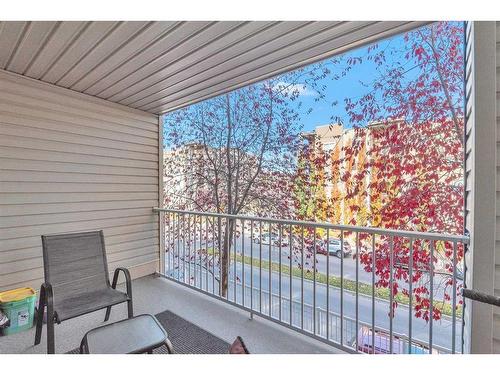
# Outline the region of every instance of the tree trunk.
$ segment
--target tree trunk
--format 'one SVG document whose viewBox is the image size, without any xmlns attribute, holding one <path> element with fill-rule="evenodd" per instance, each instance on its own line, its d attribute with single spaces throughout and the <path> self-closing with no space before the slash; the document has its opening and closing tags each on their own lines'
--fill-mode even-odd
<svg viewBox="0 0 500 375">
<path fill-rule="evenodd" d="M 227 297 L 228 295 L 229 263 L 231 251 L 233 242 L 235 226 L 236 224 L 235 219 L 227 219 L 226 224 L 224 230 L 224 241 L 221 253 L 220 263 L 221 271 L 221 285 L 220 291 L 222 297 Z M 232 260 L 236 262 L 236 259 Z"/>
</svg>

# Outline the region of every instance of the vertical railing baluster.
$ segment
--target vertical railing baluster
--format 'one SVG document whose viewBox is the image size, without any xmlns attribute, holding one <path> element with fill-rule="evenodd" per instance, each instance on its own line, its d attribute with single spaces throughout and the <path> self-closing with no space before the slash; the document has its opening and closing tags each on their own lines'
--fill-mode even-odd
<svg viewBox="0 0 500 375">
<path fill-rule="evenodd" d="M 429 325 L 429 353 L 432 354 L 433 348 L 432 349 L 433 339 L 433 312 L 434 306 L 433 299 L 434 289 L 433 280 L 434 274 L 434 266 L 433 262 L 434 254 L 434 244 L 433 240 L 430 240 L 430 275 L 430 302 Z"/>
<path fill-rule="evenodd" d="M 218 235 L 217 233 L 218 238 L 217 245 L 218 243 L 219 269 L 219 297 L 222 297 L 223 293 L 223 285 L 222 281 L 223 277 L 222 272 L 222 252 L 221 245 L 222 237 L 221 239 L 222 233 L 222 221 L 221 217 L 218 217 Z"/>
<path fill-rule="evenodd" d="M 169 246 L 171 246 L 170 251 L 171 251 L 170 260 L 171 265 L 170 268 L 170 274 L 173 279 L 174 276 L 173 271 L 175 271 L 175 232 L 174 234 L 175 226 L 175 215 L 170 213 L 169 218 L 170 225 L 169 234 Z"/>
<path fill-rule="evenodd" d="M 313 332 L 315 336 L 316 334 L 316 256 L 317 252 L 316 235 L 316 228 L 313 228 L 314 233 L 313 234 L 313 318 Z"/>
<path fill-rule="evenodd" d="M 197 277 L 199 281 L 199 285 L 200 289 L 203 289 L 202 267 L 202 251 L 203 247 L 202 232 L 202 222 L 203 218 L 202 215 L 199 215 L 199 226 L 197 227 L 198 231 L 197 237 L 198 236 L 199 236 L 198 257 L 198 270 L 199 272 Z"/>
<path fill-rule="evenodd" d="M 262 221 L 259 221 L 259 311 L 262 315 Z"/>
<path fill-rule="evenodd" d="M 329 332 L 330 334 L 329 325 L 330 320 L 329 307 L 329 294 L 330 288 L 329 284 L 330 270 L 330 253 L 329 249 L 330 245 L 330 235 L 329 230 L 327 227 L 326 244 L 326 257 L 327 261 L 326 266 L 326 339 L 329 340 L 330 338 Z"/>
<path fill-rule="evenodd" d="M 188 215 L 188 229 L 187 233 L 188 243 L 188 284 L 191 285 L 191 260 L 192 254 L 191 256 L 192 250 L 192 246 L 191 242 L 192 238 L 191 225 L 191 215 Z"/>
<path fill-rule="evenodd" d="M 183 214 L 182 219 L 182 236 L 183 250 L 182 255 L 183 253 L 182 259 L 183 257 L 183 275 L 182 279 L 185 284 L 186 282 L 186 222 L 185 224 L 186 219 L 185 214 Z"/>
<path fill-rule="evenodd" d="M 278 253 L 279 259 L 278 263 L 279 265 L 279 271 L 278 275 L 279 285 L 279 293 L 278 291 L 279 299 L 279 309 L 278 316 L 280 323 L 282 319 L 282 310 L 281 312 L 282 304 L 282 284 L 281 286 L 282 280 L 282 259 L 281 261 L 282 253 L 282 248 L 281 244 L 282 240 L 282 226 L 283 225 L 279 224 L 278 230 L 279 232 L 278 237 L 279 255 Z"/>
<path fill-rule="evenodd" d="M 229 301 L 230 283 L 231 260 L 231 245 L 230 241 L 231 231 L 230 219 L 226 218 L 224 234 L 224 250 L 227 254 L 226 255 L 226 260 L 225 267 L 226 273 L 225 278 L 227 283 L 226 288 L 226 292 L 225 299 Z"/>
<path fill-rule="evenodd" d="M 235 222 L 233 230 L 233 251 L 234 255 L 233 268 L 233 295 L 234 293 L 233 299 L 236 304 L 237 302 L 237 246 L 236 225 L 236 219 Z"/>
<path fill-rule="evenodd" d="M 355 301 L 355 314 L 356 318 L 355 323 L 355 335 L 356 351 L 358 351 L 359 344 L 358 339 L 359 339 L 358 335 L 359 327 L 359 232 L 356 232 L 355 236 L 356 258 L 355 270 L 356 274 L 355 278 L 356 282 Z M 342 258 L 344 255 L 342 253 Z"/>
<path fill-rule="evenodd" d="M 206 281 L 205 285 L 206 291 L 207 293 L 209 290 L 209 266 L 210 268 L 208 255 L 209 241 L 209 222 L 208 217 L 205 217 L 205 268 L 205 275 Z"/>
<path fill-rule="evenodd" d="M 408 354 L 411 354 L 412 340 L 412 331 L 413 309 L 413 295 L 412 297 L 413 289 L 413 238 L 410 238 L 409 259 L 409 274 L 408 278 L 409 282 L 409 334 L 408 332 L 409 341 Z"/>
<path fill-rule="evenodd" d="M 166 218 L 165 226 L 165 230 L 166 242 L 165 240 L 166 246 L 166 250 L 168 251 L 166 263 L 166 270 L 165 275 L 169 275 L 171 271 L 171 258 L 170 239 L 170 235 L 171 225 L 170 216 L 170 212 L 167 212 L 165 216 Z"/>
<path fill-rule="evenodd" d="M 244 220 L 240 220 L 241 225 L 242 229 L 241 228 L 242 244 L 241 254 L 242 276 L 242 306 L 245 306 L 245 253 L 244 240 L 245 222 Z"/>
<path fill-rule="evenodd" d="M 372 354 L 375 354 L 375 298 L 375 284 L 376 262 L 376 237 L 375 233 L 373 233 L 372 238 L 372 302 L 372 338 Z M 358 332 L 355 334 L 358 335 Z"/>
<path fill-rule="evenodd" d="M 250 317 L 252 320 L 253 316 L 253 231 L 254 223 L 252 219 L 250 222 L 250 232 L 251 230 L 250 237 L 250 307 L 251 313 Z"/>
<path fill-rule="evenodd" d="M 289 312 L 289 321 L 291 326 L 293 323 L 293 311 L 292 300 L 293 296 L 292 291 L 292 284 L 293 286 L 292 275 L 293 273 L 292 270 L 292 226 L 291 224 L 289 227 L 289 281 L 289 307 L 290 311 Z"/>
<path fill-rule="evenodd" d="M 301 276 L 301 328 L 303 331 L 304 327 L 304 227 L 305 226 L 301 225 Z"/>
<path fill-rule="evenodd" d="M 457 292 L 456 283 L 457 253 L 457 243 L 455 240 L 453 243 L 453 275 L 452 286 L 453 290 L 452 301 L 452 354 L 455 354 L 456 348 L 456 298 Z"/>
<path fill-rule="evenodd" d="M 393 354 L 393 318 L 394 314 L 393 301 L 394 296 L 393 295 L 393 272 L 394 260 L 393 256 L 394 246 L 394 238 L 392 235 L 390 238 L 390 248 L 389 252 L 390 260 L 390 266 L 389 264 L 390 270 L 390 280 L 389 284 L 390 292 L 390 322 L 389 326 L 390 336 L 390 354 Z"/>
<path fill-rule="evenodd" d="M 272 224 L 273 223 L 269 222 L 269 229 L 268 233 L 269 243 L 269 247 L 268 252 L 269 250 L 269 257 L 268 255 L 269 261 L 269 311 L 269 317 L 272 317 L 272 247 L 271 243 L 272 243 L 271 237 L 272 229 Z"/>
<path fill-rule="evenodd" d="M 212 220 L 211 224 L 212 230 L 212 294 L 215 294 L 215 251 L 216 253 L 215 244 L 215 217 L 213 217 Z"/>
<path fill-rule="evenodd" d="M 197 253 L 196 248 L 197 250 L 196 241 L 196 236 L 197 230 L 196 232 L 197 222 L 197 217 L 195 213 L 193 221 L 193 275 L 194 287 L 197 287 Z"/>
<path fill-rule="evenodd" d="M 343 299 L 344 295 L 344 287 L 343 283 L 344 279 L 344 259 L 343 255 L 344 251 L 344 233 L 342 229 L 341 232 L 340 237 L 341 245 L 340 243 L 341 249 L 341 263 L 340 272 L 341 276 L 340 285 L 340 321 L 341 325 L 340 334 L 340 343 L 342 347 L 344 344 L 344 309 Z"/>
<path fill-rule="evenodd" d="M 177 262 L 178 264 L 177 269 L 178 267 L 177 276 L 177 281 L 180 281 L 181 266 L 180 261 L 181 250 L 180 249 L 180 214 L 177 214 L 177 245 L 178 243 L 177 250 Z"/>
</svg>

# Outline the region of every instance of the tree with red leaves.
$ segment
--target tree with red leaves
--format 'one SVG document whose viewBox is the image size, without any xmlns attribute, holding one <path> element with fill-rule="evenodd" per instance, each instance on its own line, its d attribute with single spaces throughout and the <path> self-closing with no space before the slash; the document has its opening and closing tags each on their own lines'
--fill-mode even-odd
<svg viewBox="0 0 500 375">
<path fill-rule="evenodd" d="M 370 202 L 366 204 L 349 203 L 351 214 L 343 224 L 366 225 L 391 229 L 458 234 L 463 234 L 464 175 L 463 166 L 464 155 L 463 86 L 463 24 L 455 22 L 440 22 L 406 33 L 400 49 L 379 49 L 377 45 L 369 47 L 367 56 L 356 57 L 351 54 L 344 59 L 336 58 L 318 65 L 306 83 L 317 90 L 321 99 L 326 97 L 320 84 L 325 77 L 337 78 L 348 75 L 353 66 L 368 60 L 376 64 L 381 76 L 364 85 L 370 89 L 359 98 L 344 98 L 344 106 L 354 133 L 351 141 L 342 143 L 341 156 L 331 154 L 331 165 L 345 185 L 344 194 L 331 196 L 330 207 L 336 207 L 347 202 Z M 441 241 L 414 241 L 410 252 L 410 240 L 398 238 L 377 238 L 375 248 L 372 252 L 371 236 L 360 236 L 362 246 L 359 255 L 360 261 L 367 272 L 372 272 L 373 255 L 375 259 L 376 286 L 390 288 L 391 273 L 393 294 L 409 295 L 409 283 L 414 287 L 411 291 L 415 307 L 415 316 L 429 321 L 431 314 L 434 320 L 441 319 L 441 305 L 436 302 L 430 312 L 430 278 L 439 270 L 442 275 L 439 287 L 444 289 L 444 301 L 451 300 L 450 295 L 461 288 L 461 284 L 453 285 L 453 270 L 463 257 L 463 248 L 459 243 L 454 259 L 453 244 Z M 355 168 L 345 167 L 361 161 L 363 166 Z M 317 164 L 324 164 L 320 152 Z M 359 215 L 363 209 L 368 209 L 367 215 Z M 330 62 L 335 68 L 325 68 Z"/>
</svg>

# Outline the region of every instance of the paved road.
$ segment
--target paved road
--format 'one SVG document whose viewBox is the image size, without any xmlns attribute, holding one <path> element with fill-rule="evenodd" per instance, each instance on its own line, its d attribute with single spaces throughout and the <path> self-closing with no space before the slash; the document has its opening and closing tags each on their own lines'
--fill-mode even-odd
<svg viewBox="0 0 500 375">
<path fill-rule="evenodd" d="M 234 301 L 235 297 L 238 304 L 250 307 L 250 300 L 255 310 L 261 309 L 264 314 L 269 314 L 269 288 L 272 292 L 271 303 L 271 316 L 278 318 L 281 304 L 282 321 L 289 322 L 290 309 L 292 305 L 292 324 L 301 326 L 301 306 L 302 298 L 305 306 L 303 323 L 306 330 L 313 331 L 312 312 L 316 306 L 316 331 L 321 335 L 326 336 L 326 322 L 327 294 L 330 314 L 329 327 L 330 337 L 340 341 L 340 314 L 341 294 L 339 289 L 333 287 L 327 288 L 326 285 L 305 280 L 302 288 L 301 279 L 282 275 L 281 282 L 281 299 L 279 273 L 264 270 L 260 273 L 258 268 L 252 268 L 246 264 L 242 273 L 242 263 L 236 262 L 236 272 L 234 272 L 234 262 L 230 267 L 228 295 L 229 300 Z M 191 274 L 191 284 L 211 292 L 214 288 L 216 295 L 218 290 L 218 282 L 219 270 L 215 265 L 215 278 L 211 271 L 208 276 L 203 266 L 180 262 L 179 272 L 169 273 L 182 279 L 183 266 L 185 266 L 186 283 Z M 344 341 L 348 342 L 355 336 L 356 298 L 354 293 L 343 292 L 343 313 L 346 318 L 344 324 Z M 452 325 L 451 319 L 444 318 L 437 322 L 433 322 L 433 344 L 444 348 L 451 349 Z M 399 306 L 395 311 L 395 315 L 392 321 L 393 333 L 401 335 L 408 335 L 409 325 L 409 312 L 407 307 Z M 375 325 L 389 331 L 390 327 L 389 308 L 389 301 L 375 300 Z M 372 325 L 372 298 L 359 295 L 358 301 L 358 313 L 359 321 Z M 412 338 L 427 343 L 429 339 L 429 324 L 421 319 L 412 317 Z M 457 318 L 456 329 L 456 347 L 460 348 L 461 321 Z M 262 280 L 262 298 L 259 294 L 260 280 Z M 292 288 L 292 302 L 290 305 L 290 284 Z M 245 285 L 245 301 L 243 301 L 243 285 Z M 271 279 L 271 288 L 268 287 Z"/>
<path fill-rule="evenodd" d="M 283 247 L 271 246 L 271 252 L 269 245 L 261 245 L 252 242 L 248 235 L 242 240 L 241 236 L 236 242 L 236 247 L 232 246 L 232 252 L 236 251 L 237 254 L 241 255 L 243 250 L 245 256 L 253 256 L 254 259 L 260 259 L 273 262 L 278 263 L 280 258 L 280 250 L 282 264 L 286 265 L 290 265 L 290 251 L 289 247 Z M 327 275 L 327 263 L 329 263 L 329 274 L 340 277 L 341 275 L 341 268 L 345 279 L 355 281 L 356 279 L 356 260 L 351 256 L 340 259 L 332 255 L 327 256 L 322 254 L 316 254 L 316 271 Z M 434 300 L 443 300 L 445 288 L 445 283 L 449 278 L 438 274 L 434 278 Z M 372 285 L 372 276 L 371 272 L 366 272 L 360 263 L 357 281 Z M 308 258 L 305 254 L 304 259 L 305 269 L 312 270 L 314 262 L 313 255 Z M 296 266 L 302 263 L 301 255 L 293 251 L 292 256 L 292 266 Z M 397 280 L 398 285 L 402 288 L 408 289 L 409 285 L 403 280 Z M 180 240 L 177 250 L 182 254 L 183 244 Z M 199 241 L 192 245 L 199 249 L 200 245 Z M 446 293 L 452 293 L 449 285 Z M 203 242 L 202 247 L 207 246 Z M 209 243 L 209 247 L 213 245 Z M 427 279 L 424 283 L 428 283 Z M 414 288 L 418 285 L 414 284 Z"/>
</svg>

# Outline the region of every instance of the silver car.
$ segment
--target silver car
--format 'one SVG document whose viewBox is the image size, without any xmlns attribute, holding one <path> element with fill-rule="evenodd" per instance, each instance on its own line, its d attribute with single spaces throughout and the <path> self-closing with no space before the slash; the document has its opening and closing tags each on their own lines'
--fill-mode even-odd
<svg viewBox="0 0 500 375">
<path fill-rule="evenodd" d="M 329 240 L 328 249 L 329 255 L 333 255 L 339 258 L 343 257 L 342 256 L 342 251 L 344 257 L 350 256 L 352 254 L 352 250 L 350 244 L 346 241 L 343 242 L 344 244 L 342 249 L 341 243 L 341 239 L 333 238 Z"/>
</svg>

